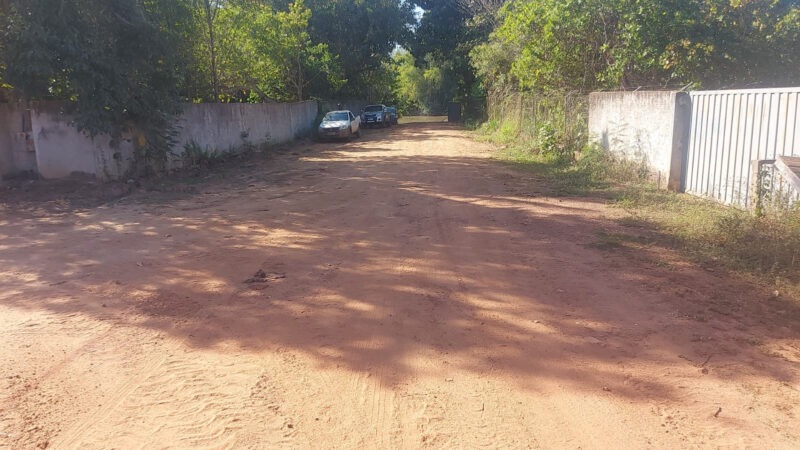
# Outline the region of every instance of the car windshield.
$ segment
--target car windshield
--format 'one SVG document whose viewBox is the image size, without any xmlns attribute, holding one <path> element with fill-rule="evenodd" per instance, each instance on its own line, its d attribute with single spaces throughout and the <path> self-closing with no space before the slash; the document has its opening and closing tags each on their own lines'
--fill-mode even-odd
<svg viewBox="0 0 800 450">
<path fill-rule="evenodd" d="M 383 110 L 382 106 L 378 105 L 374 105 L 376 106 L 367 106 L 365 109 L 366 112 L 380 112 Z"/>
<path fill-rule="evenodd" d="M 347 121 L 348 119 L 348 114 L 345 112 L 328 112 L 324 118 L 324 121 Z"/>
</svg>

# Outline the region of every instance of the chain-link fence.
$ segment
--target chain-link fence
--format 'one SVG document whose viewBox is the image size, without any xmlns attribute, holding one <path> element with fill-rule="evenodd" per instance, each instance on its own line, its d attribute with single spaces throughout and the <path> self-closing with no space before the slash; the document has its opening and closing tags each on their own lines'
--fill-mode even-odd
<svg viewBox="0 0 800 450">
<path fill-rule="evenodd" d="M 515 140 L 530 143 L 533 148 L 544 153 L 551 152 L 561 154 L 571 153 L 581 149 L 586 144 L 587 135 L 588 99 L 585 94 L 577 92 L 541 93 L 523 93 L 511 91 L 492 92 L 487 98 L 487 111 L 489 127 L 503 127 L 505 133 L 513 136 Z"/>
</svg>

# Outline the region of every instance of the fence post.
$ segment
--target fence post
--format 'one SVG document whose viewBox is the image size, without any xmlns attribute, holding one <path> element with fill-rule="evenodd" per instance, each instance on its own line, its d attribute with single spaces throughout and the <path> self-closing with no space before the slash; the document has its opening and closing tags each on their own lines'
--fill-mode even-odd
<svg viewBox="0 0 800 450">
<path fill-rule="evenodd" d="M 764 198 L 767 191 L 764 186 L 764 171 L 763 166 L 769 164 L 774 164 L 776 160 L 753 160 L 751 163 L 751 178 L 752 182 L 751 189 L 751 201 L 754 206 L 753 212 L 756 217 L 762 217 L 764 214 Z"/>
</svg>

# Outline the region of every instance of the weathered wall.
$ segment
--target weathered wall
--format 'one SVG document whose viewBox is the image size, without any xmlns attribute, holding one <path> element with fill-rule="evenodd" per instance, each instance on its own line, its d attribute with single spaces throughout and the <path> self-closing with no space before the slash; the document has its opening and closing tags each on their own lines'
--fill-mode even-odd
<svg viewBox="0 0 800 450">
<path fill-rule="evenodd" d="M 257 144 L 268 142 L 276 143 L 289 141 L 304 133 L 310 131 L 317 113 L 316 102 L 309 101 L 305 102 L 287 104 L 279 103 L 245 104 L 188 104 L 177 124 L 179 129 L 177 154 L 181 152 L 185 145 L 193 144 L 208 152 L 223 152 L 241 147 L 244 143 Z"/>
<path fill-rule="evenodd" d="M 629 159 L 645 161 L 652 171 L 660 187 L 679 190 L 681 186 L 682 160 L 688 136 L 689 124 L 691 116 L 691 103 L 686 93 L 671 91 L 639 91 L 635 92 L 603 92 L 589 94 L 589 129 L 590 139 L 609 151 L 624 155 Z"/>
<path fill-rule="evenodd" d="M 36 106 L 32 115 L 32 137 L 35 149 L 36 169 L 42 178 L 61 178 L 76 173 L 81 173 L 94 175 L 101 179 L 117 179 L 125 173 L 133 151 L 133 146 L 130 141 L 122 141 L 117 148 L 112 148 L 110 138 L 106 135 L 100 135 L 93 138 L 80 132 L 68 122 L 68 118 L 59 113 L 59 105 L 52 103 L 44 103 Z"/>
<path fill-rule="evenodd" d="M 24 172 L 31 172 L 36 170 L 36 161 L 32 138 L 29 128 L 30 121 L 26 120 L 27 114 L 24 108 L 16 104 L 0 104 L 0 177 L 14 175 Z"/>
<path fill-rule="evenodd" d="M 22 119 L 24 108 L 15 104 L 0 104 L 0 175 L 8 175 L 23 171 L 34 171 L 44 178 L 61 178 L 77 172 L 94 175 L 102 179 L 115 179 L 124 175 L 132 160 L 133 145 L 129 139 L 112 148 L 109 136 L 102 135 L 92 138 L 81 133 L 70 124 L 68 118 L 59 113 L 59 105 L 51 103 L 36 104 L 30 116 L 30 133 L 21 133 Z M 182 161 L 180 156 L 187 145 L 194 145 L 210 153 L 226 152 L 240 148 L 245 144 L 279 143 L 289 141 L 311 129 L 317 113 L 316 101 L 288 104 L 189 104 L 176 122 L 178 133 L 172 166 L 179 166 Z"/>
</svg>

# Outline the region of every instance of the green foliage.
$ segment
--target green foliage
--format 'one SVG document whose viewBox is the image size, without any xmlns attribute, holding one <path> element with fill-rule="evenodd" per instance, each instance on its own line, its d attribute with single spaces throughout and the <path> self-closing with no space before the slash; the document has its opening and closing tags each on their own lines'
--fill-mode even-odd
<svg viewBox="0 0 800 450">
<path fill-rule="evenodd" d="M 188 32 L 184 25 L 191 24 L 191 9 L 186 2 L 159 2 L 144 0 L 76 0 L 68 2 L 53 0 L 13 0 L 4 19 L 0 60 L 6 68 L 4 76 L 16 96 L 28 100 L 60 100 L 66 112 L 71 114 L 77 128 L 92 136 L 102 133 L 110 135 L 114 143 L 126 136 L 134 137 L 136 161 L 132 170 L 138 173 L 163 169 L 173 134 L 171 127 L 173 117 L 180 111 L 180 90 L 183 83 L 182 73 L 191 62 L 191 49 L 182 38 Z"/>
<path fill-rule="evenodd" d="M 455 101 L 463 103 L 465 115 L 472 116 L 483 108 L 474 106 L 483 104 L 483 93 L 469 58 L 470 51 L 479 43 L 487 39 L 492 28 L 494 12 L 505 0 L 417 0 L 413 2 L 424 11 L 408 47 L 416 57 L 415 62 L 427 79 L 420 82 L 417 94 L 406 98 L 410 103 L 417 102 L 421 113 L 445 113 L 448 102 Z"/>
<path fill-rule="evenodd" d="M 74 113 L 77 127 L 90 134 L 107 133 L 118 139 L 123 133 L 133 130 L 164 130 L 172 117 L 179 110 L 178 93 L 182 70 L 189 58 L 180 36 L 182 19 L 191 13 L 181 2 L 161 2 L 130 0 L 78 0 L 67 2 L 52 0 L 15 0 L 2 38 L 7 80 L 22 97 L 29 99 L 53 99 L 66 100 L 70 112 Z"/>
<path fill-rule="evenodd" d="M 190 97 L 227 102 L 294 101 L 316 96 L 323 96 L 338 90 L 345 81 L 337 57 L 330 52 L 326 44 L 314 42 L 310 33 L 311 10 L 300 0 L 285 4 L 285 10 L 274 10 L 266 3 L 237 0 L 222 4 L 214 3 L 210 12 L 210 25 L 213 30 L 213 54 L 211 50 L 212 41 L 207 20 L 201 27 L 206 33 L 199 33 L 200 39 L 195 37 L 193 43 L 197 57 L 204 62 L 195 67 L 193 79 L 202 80 L 201 87 Z M 204 3 L 199 3 L 196 15 L 201 16 L 206 14 Z"/>
<path fill-rule="evenodd" d="M 489 120 L 482 129 L 482 133 L 487 139 L 506 145 L 513 145 L 523 148 L 545 160 L 560 163 L 571 162 L 586 143 L 586 123 L 587 105 L 585 96 L 568 93 L 556 93 L 542 94 L 496 93 L 489 98 Z"/>
<path fill-rule="evenodd" d="M 391 0 L 306 0 L 307 6 L 313 13 L 309 21 L 309 34 L 313 42 L 325 43 L 332 55 L 337 55 L 342 77 L 345 83 L 334 86 L 325 94 L 345 97 L 364 98 L 373 101 L 382 101 L 386 92 L 380 89 L 388 85 L 387 74 L 384 66 L 390 59 L 390 54 L 397 44 L 403 44 L 411 38 L 409 25 L 413 20 L 410 2 Z M 285 9 L 292 0 L 270 0 L 275 8 Z"/>
<path fill-rule="evenodd" d="M 259 68 L 268 76 L 263 78 L 261 90 L 275 99 L 300 101 L 307 98 L 307 89 L 314 80 L 324 79 L 334 87 L 340 85 L 343 80 L 338 75 L 338 66 L 335 58 L 330 53 L 326 44 L 312 42 L 308 29 L 312 11 L 305 7 L 302 0 L 295 0 L 286 11 L 271 13 L 263 9 L 252 18 L 251 32 Z"/>
<path fill-rule="evenodd" d="M 400 108 L 403 113 L 428 115 L 435 114 L 443 114 L 446 110 L 448 102 L 452 100 L 456 93 L 456 88 L 451 79 L 452 73 L 447 63 L 439 63 L 429 54 L 425 63 L 421 66 L 417 65 L 413 56 L 408 51 L 398 51 L 393 58 L 396 73 L 395 96 L 400 99 Z"/>
<path fill-rule="evenodd" d="M 697 85 L 711 88 L 758 83 L 762 85 L 785 85 L 799 82 L 800 47 L 796 45 L 800 28 L 800 7 L 794 0 L 754 0 L 750 1 L 702 0 L 677 1 L 645 0 L 518 0 L 509 2 L 500 12 L 500 23 L 487 43 L 477 46 L 470 55 L 478 72 L 492 88 L 511 87 L 528 90 L 566 89 L 587 91 L 595 89 L 637 86 Z"/>
</svg>

